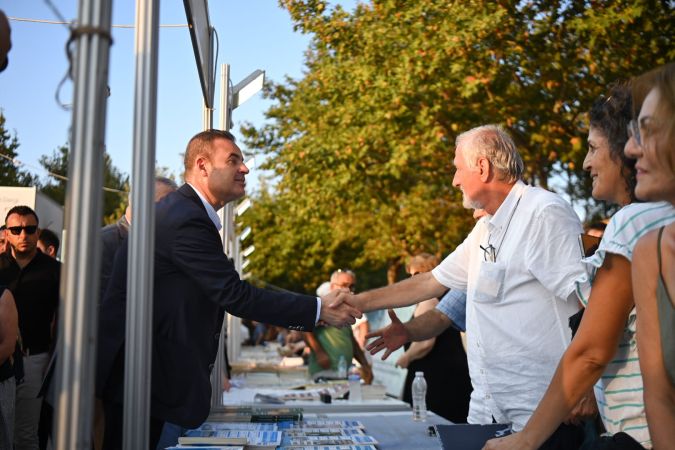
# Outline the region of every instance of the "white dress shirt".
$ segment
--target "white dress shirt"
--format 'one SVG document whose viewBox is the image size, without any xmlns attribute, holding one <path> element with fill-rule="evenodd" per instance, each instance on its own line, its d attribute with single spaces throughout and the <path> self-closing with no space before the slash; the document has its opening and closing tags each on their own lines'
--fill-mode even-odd
<svg viewBox="0 0 675 450">
<path fill-rule="evenodd" d="M 511 423 L 515 431 L 521 430 L 535 409 L 549 384 L 560 359 L 571 339 L 567 318 L 579 309 L 574 282 L 585 273 L 577 238 L 582 231 L 579 219 L 569 204 L 558 196 L 543 189 L 529 186 L 519 181 L 493 216 L 483 217 L 462 244 L 431 272 L 438 281 L 448 288 L 467 291 L 466 324 L 468 364 L 473 387 L 468 422 L 489 424 L 494 419 L 501 423 Z M 494 262 L 490 261 L 488 247 L 494 248 Z"/>
<path fill-rule="evenodd" d="M 204 206 L 209 217 L 218 231 L 222 230 L 222 225 L 219 217 L 216 211 L 213 207 L 205 198 L 199 190 L 193 184 L 187 183 L 197 194 Z"/>
</svg>

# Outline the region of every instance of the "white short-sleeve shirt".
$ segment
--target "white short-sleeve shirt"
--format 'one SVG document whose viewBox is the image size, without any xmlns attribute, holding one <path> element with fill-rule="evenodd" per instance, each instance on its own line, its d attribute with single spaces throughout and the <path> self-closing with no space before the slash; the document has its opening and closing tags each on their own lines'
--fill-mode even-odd
<svg viewBox="0 0 675 450">
<path fill-rule="evenodd" d="M 585 274 L 578 239 L 582 229 L 579 219 L 570 205 L 556 194 L 517 182 L 495 214 L 481 219 L 464 242 L 438 266 L 432 272 L 437 281 L 449 288 L 467 291 L 466 324 L 468 362 L 473 389 L 468 419 L 470 423 L 491 423 L 493 418 L 499 422 L 511 423 L 515 431 L 521 430 L 535 409 L 549 384 L 559 361 L 571 339 L 567 318 L 579 310 L 575 289 L 575 281 Z M 487 249 L 491 244 L 497 256 L 494 261 L 486 261 Z"/>
</svg>

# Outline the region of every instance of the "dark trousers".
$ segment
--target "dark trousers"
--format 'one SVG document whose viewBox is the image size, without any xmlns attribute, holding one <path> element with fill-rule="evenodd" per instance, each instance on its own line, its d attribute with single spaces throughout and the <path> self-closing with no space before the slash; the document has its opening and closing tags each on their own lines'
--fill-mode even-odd
<svg viewBox="0 0 675 450">
<path fill-rule="evenodd" d="M 602 436 L 596 441 L 592 447 L 593 450 L 645 450 L 642 446 L 629 435 L 623 432 L 620 432 L 611 436 Z"/>
<path fill-rule="evenodd" d="M 540 448 L 540 450 L 576 450 L 582 445 L 585 435 L 583 426 L 562 424 L 559 427 Z"/>
<path fill-rule="evenodd" d="M 53 411 L 54 411 L 51 405 L 47 401 L 43 401 L 40 417 L 39 425 L 38 429 L 39 445 L 40 450 L 45 450 L 48 448 L 48 444 L 49 440 L 53 438 L 53 422 L 54 418 Z"/>
<path fill-rule="evenodd" d="M 103 450 L 122 450 L 123 434 L 123 406 L 118 403 L 104 402 L 105 427 L 103 445 Z M 148 445 L 147 449 L 155 450 L 159 441 L 165 421 L 150 417 L 150 432 Z"/>
</svg>

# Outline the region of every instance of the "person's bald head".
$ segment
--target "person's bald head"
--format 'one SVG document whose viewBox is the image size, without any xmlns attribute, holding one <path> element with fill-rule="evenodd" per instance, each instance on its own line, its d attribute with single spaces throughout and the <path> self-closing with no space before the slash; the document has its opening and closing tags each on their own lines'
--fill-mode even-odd
<svg viewBox="0 0 675 450">
<path fill-rule="evenodd" d="M 10 34 L 11 30 L 9 22 L 6 16 L 2 10 L 0 10 L 0 73 L 7 67 L 8 63 L 8 54 L 11 47 L 11 39 Z"/>
</svg>

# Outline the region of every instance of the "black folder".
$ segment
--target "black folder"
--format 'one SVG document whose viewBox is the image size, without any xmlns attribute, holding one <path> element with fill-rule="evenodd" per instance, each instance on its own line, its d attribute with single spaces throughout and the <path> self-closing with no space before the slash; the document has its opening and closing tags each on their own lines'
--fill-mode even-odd
<svg viewBox="0 0 675 450">
<path fill-rule="evenodd" d="M 510 425 L 502 424 L 491 424 L 487 425 L 469 424 L 455 424 L 451 425 L 436 425 L 435 427 L 437 436 L 443 450 L 481 450 L 485 444 L 487 440 L 497 437 L 502 437 L 510 434 Z"/>
</svg>

